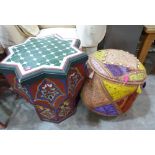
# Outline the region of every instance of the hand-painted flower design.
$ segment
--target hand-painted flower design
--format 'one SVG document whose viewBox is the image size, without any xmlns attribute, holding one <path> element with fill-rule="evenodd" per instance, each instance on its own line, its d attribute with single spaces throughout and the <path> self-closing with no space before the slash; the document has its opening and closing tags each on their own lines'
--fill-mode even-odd
<svg viewBox="0 0 155 155">
<path fill-rule="evenodd" d="M 60 116 L 58 117 L 65 117 L 71 112 L 72 108 L 70 106 L 70 100 L 69 102 L 68 100 L 64 102 L 60 107 L 60 111 L 58 115 Z"/>
<path fill-rule="evenodd" d="M 32 96 L 31 96 L 29 91 L 27 87 L 26 89 L 26 86 L 22 86 L 18 81 L 15 77 L 14 82 L 14 88 L 15 90 L 20 92 L 27 96 L 32 103 Z M 28 85 L 27 86 L 28 88 Z"/>
<path fill-rule="evenodd" d="M 47 119 L 48 120 L 57 118 L 56 117 L 56 112 L 55 114 L 54 110 L 47 108 L 46 108 L 42 106 L 36 105 L 35 107 L 42 119 Z"/>
<path fill-rule="evenodd" d="M 79 83 L 80 81 L 81 79 L 82 81 L 82 77 L 79 72 L 78 69 L 72 68 L 71 69 L 69 73 L 69 77 L 68 75 L 69 79 L 68 78 L 69 82 L 68 80 L 69 84 L 69 93 L 71 93 L 73 95 L 75 93 L 75 89 Z"/>
<path fill-rule="evenodd" d="M 56 115 L 53 110 L 52 112 L 50 109 L 46 109 L 40 113 L 41 115 L 49 120 L 55 118 Z"/>
<path fill-rule="evenodd" d="M 38 88 L 40 89 L 37 91 L 37 99 L 44 100 L 48 101 L 51 105 L 58 97 L 63 95 L 63 94 L 60 89 L 56 86 L 56 84 L 50 80 L 48 79 L 44 79 L 41 83 Z"/>
</svg>

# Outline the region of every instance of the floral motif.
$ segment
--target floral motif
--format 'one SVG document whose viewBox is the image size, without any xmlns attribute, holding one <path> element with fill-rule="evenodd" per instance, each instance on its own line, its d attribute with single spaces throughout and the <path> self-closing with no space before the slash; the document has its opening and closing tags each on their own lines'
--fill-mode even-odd
<svg viewBox="0 0 155 155">
<path fill-rule="evenodd" d="M 40 113 L 41 115 L 50 120 L 51 118 L 52 120 L 55 116 L 55 115 L 54 111 L 51 111 L 50 109 L 46 109 Z"/>
<path fill-rule="evenodd" d="M 71 68 L 69 74 L 68 78 L 69 76 L 69 82 L 68 80 L 69 84 L 69 93 L 72 94 L 72 97 L 75 92 L 75 89 L 79 83 L 82 78 L 82 77 L 77 68 Z"/>
<path fill-rule="evenodd" d="M 36 106 L 36 107 L 38 111 L 41 116 L 41 117 L 45 118 L 49 120 L 54 119 L 56 115 L 54 111 L 55 110 L 48 109 L 50 108 L 45 108 L 41 106 Z"/>
<path fill-rule="evenodd" d="M 70 106 L 70 102 L 68 100 L 64 102 L 60 107 L 59 117 L 64 117 L 68 115 L 72 109 Z"/>
<path fill-rule="evenodd" d="M 14 85 L 14 89 L 21 92 L 23 94 L 27 96 L 30 100 L 32 103 L 32 95 L 31 97 L 30 93 L 26 87 L 21 85 L 15 77 Z"/>
<path fill-rule="evenodd" d="M 60 89 L 56 86 L 56 84 L 50 80 L 48 79 L 44 79 L 41 83 L 38 88 L 39 88 L 37 95 L 38 100 L 39 99 L 48 101 L 49 103 L 53 103 L 58 97 L 63 95 L 63 94 Z"/>
</svg>

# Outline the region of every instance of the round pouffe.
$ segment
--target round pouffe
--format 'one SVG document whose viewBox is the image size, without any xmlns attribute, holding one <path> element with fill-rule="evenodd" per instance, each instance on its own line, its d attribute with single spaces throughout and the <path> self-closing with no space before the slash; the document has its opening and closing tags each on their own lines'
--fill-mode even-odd
<svg viewBox="0 0 155 155">
<path fill-rule="evenodd" d="M 133 55 L 127 52 L 121 50 L 109 49 L 98 51 L 90 55 L 88 62 L 89 77 L 86 81 L 82 90 L 81 95 L 84 104 L 91 110 L 101 115 L 108 116 L 117 116 L 125 112 L 129 109 L 136 98 L 139 93 L 140 95 L 141 90 L 145 83 L 146 76 L 146 71 L 144 67 L 138 59 Z"/>
</svg>

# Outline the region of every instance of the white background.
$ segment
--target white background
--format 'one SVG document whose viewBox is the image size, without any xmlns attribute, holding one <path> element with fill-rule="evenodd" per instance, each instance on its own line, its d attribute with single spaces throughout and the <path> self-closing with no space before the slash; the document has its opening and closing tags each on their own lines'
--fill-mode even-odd
<svg viewBox="0 0 155 155">
<path fill-rule="evenodd" d="M 154 0 L 106 0 L 108 1 L 102 0 L 0 0 L 0 23 L 5 24 L 18 24 L 16 23 L 23 24 L 78 24 L 113 24 L 111 25 L 118 24 L 151 24 L 155 23 L 155 9 Z"/>
<path fill-rule="evenodd" d="M 0 24 L 21 25 L 35 24 L 40 25 L 50 24 L 59 25 L 57 24 L 86 25 L 92 24 L 111 25 L 155 25 L 155 7 L 154 0 L 136 0 L 106 0 L 108 1 L 100 0 L 55 0 L 57 1 L 47 0 L 0 0 Z M 155 150 L 155 132 L 153 131 L 108 131 L 105 130 L 101 131 L 87 131 L 89 130 L 81 131 L 33 131 L 4 131 L 0 131 L 0 155 L 60 155 L 100 155 L 117 155 L 115 154 L 124 155 L 144 155 L 142 154 L 149 155 L 154 154 Z"/>
</svg>

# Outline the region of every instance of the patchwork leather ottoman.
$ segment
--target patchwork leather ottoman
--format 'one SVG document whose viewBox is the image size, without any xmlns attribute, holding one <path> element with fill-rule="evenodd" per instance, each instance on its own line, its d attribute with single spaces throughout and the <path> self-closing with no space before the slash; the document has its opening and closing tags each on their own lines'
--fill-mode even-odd
<svg viewBox="0 0 155 155">
<path fill-rule="evenodd" d="M 78 95 L 81 88 L 85 79 L 87 69 L 85 64 L 88 58 L 88 57 L 85 53 L 81 52 L 78 48 L 80 44 L 80 40 L 64 39 L 56 34 L 44 37 L 34 37 L 30 38 L 23 43 L 15 46 L 10 47 L 8 51 L 9 53 L 7 57 L 0 64 L 0 70 L 7 79 L 15 91 L 22 96 L 29 102 L 34 106 L 41 120 L 55 122 L 60 122 L 72 115 L 75 112 Z"/>
<path fill-rule="evenodd" d="M 104 50 L 98 51 L 92 54 L 89 59 L 88 62 L 89 77 L 85 83 L 81 94 L 83 102 L 90 110 L 101 115 L 108 116 L 117 116 L 121 114 L 126 112 L 131 106 L 139 93 L 141 93 L 141 90 L 144 85 L 146 77 L 146 72 L 144 67 L 138 59 L 133 55 L 121 50 L 107 49 L 108 50 Z"/>
</svg>

